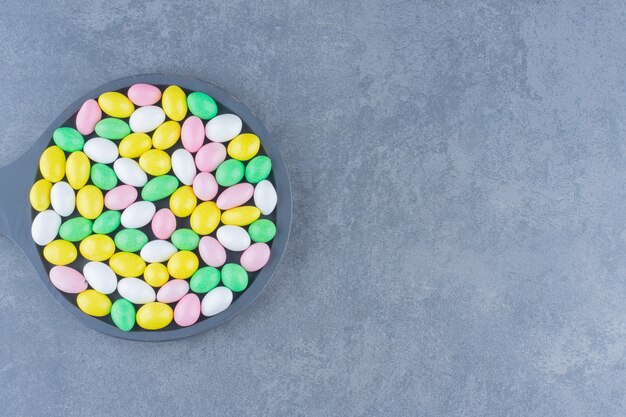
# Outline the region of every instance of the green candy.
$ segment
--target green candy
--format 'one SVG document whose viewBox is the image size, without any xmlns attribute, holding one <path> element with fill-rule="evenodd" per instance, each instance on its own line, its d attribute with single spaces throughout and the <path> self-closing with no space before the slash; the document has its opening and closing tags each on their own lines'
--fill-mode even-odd
<svg viewBox="0 0 626 417">
<path fill-rule="evenodd" d="M 251 224 L 248 229 L 248 233 L 252 241 L 256 242 L 267 243 L 273 239 L 276 233 L 276 227 L 272 221 L 267 219 L 259 219 Z"/>
<path fill-rule="evenodd" d="M 140 230 L 136 229 L 123 229 L 115 235 L 114 241 L 117 248 L 125 252 L 137 252 L 143 248 L 147 244 L 149 239 L 145 233 Z"/>
<path fill-rule="evenodd" d="M 56 145 L 63 150 L 67 152 L 73 152 L 82 150 L 85 142 L 84 137 L 76 129 L 69 127 L 60 127 L 55 130 L 53 134 L 53 140 Z"/>
<path fill-rule="evenodd" d="M 225 286 L 234 292 L 238 292 L 243 291 L 247 287 L 248 283 L 248 275 L 245 269 L 241 265 L 232 263 L 228 263 L 223 266 L 221 271 L 222 281 Z"/>
<path fill-rule="evenodd" d="M 76 242 L 80 241 L 84 239 L 92 233 L 92 221 L 83 217 L 75 217 L 64 222 L 59 229 L 59 236 L 63 239 L 72 242 Z"/>
<path fill-rule="evenodd" d="M 179 183 L 177 178 L 171 175 L 163 175 L 154 178 L 147 182 L 145 186 L 142 189 L 141 196 L 143 200 L 153 202 L 170 196 L 178 187 Z"/>
<path fill-rule="evenodd" d="M 130 331 L 134 327 L 135 323 L 135 314 L 136 314 L 134 305 L 129 301 L 122 298 L 115 301 L 112 306 L 110 314 L 113 321 L 115 325 L 119 328 L 124 331 Z"/>
<path fill-rule="evenodd" d="M 96 124 L 95 129 L 96 134 L 101 137 L 107 139 L 118 140 L 123 138 L 131 133 L 131 130 L 127 122 L 123 120 L 115 118 L 105 118 Z"/>
<path fill-rule="evenodd" d="M 121 213 L 118 211 L 109 210 L 104 212 L 99 216 L 95 220 L 93 224 L 93 232 L 99 234 L 108 234 L 116 230 L 120 226 L 121 220 Z"/>
<path fill-rule="evenodd" d="M 210 119 L 216 116 L 218 111 L 217 105 L 214 99 L 208 95 L 202 92 L 193 92 L 187 96 L 187 103 L 189 111 L 194 115 L 202 119 Z"/>
<path fill-rule="evenodd" d="M 91 172 L 90 177 L 93 184 L 97 187 L 103 190 L 107 191 L 112 189 L 117 186 L 118 182 L 117 176 L 114 171 L 110 166 L 99 163 L 95 163 L 91 168 Z"/>
<path fill-rule="evenodd" d="M 175 231 L 171 236 L 171 242 L 177 249 L 190 251 L 195 250 L 198 246 L 200 238 L 197 233 L 190 229 L 182 228 Z"/>
<path fill-rule="evenodd" d="M 218 285 L 220 281 L 221 276 L 220 271 L 216 268 L 207 266 L 199 269 L 193 274 L 190 280 L 190 287 L 193 292 L 198 293 L 207 293 Z M 247 276 L 246 278 L 246 284 L 247 282 Z"/>
<path fill-rule="evenodd" d="M 245 169 L 245 176 L 246 180 L 250 183 L 255 184 L 267 178 L 271 171 L 272 167 L 272 163 L 270 158 L 264 155 L 260 155 L 253 158 L 247 165 Z"/>
<path fill-rule="evenodd" d="M 238 183 L 243 179 L 244 175 L 244 166 L 242 162 L 238 160 L 232 159 L 228 159 L 220 164 L 217 169 L 215 174 L 216 182 L 220 185 L 224 187 L 228 187 L 234 185 Z"/>
</svg>

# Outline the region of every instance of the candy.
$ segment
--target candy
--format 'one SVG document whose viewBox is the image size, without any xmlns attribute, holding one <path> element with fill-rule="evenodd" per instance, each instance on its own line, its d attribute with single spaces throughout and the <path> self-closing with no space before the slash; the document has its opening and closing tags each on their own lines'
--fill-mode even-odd
<svg viewBox="0 0 626 417">
<path fill-rule="evenodd" d="M 113 169 L 107 165 L 96 163 L 91 168 L 91 180 L 94 185 L 102 190 L 108 191 L 116 187 L 118 183 L 118 179 Z"/>
<path fill-rule="evenodd" d="M 173 213 L 167 208 L 163 208 L 158 211 L 153 217 L 151 227 L 154 234 L 158 239 L 168 239 L 172 234 L 176 228 L 176 219 Z"/>
<path fill-rule="evenodd" d="M 249 201 L 252 197 L 255 189 L 251 184 L 245 183 L 241 183 L 232 186 L 226 189 L 221 193 L 216 202 L 217 206 L 222 210 L 228 210 L 242 205 Z"/>
<path fill-rule="evenodd" d="M 193 230 L 184 228 L 182 228 L 177 230 L 172 234 L 171 239 L 172 242 L 175 247 L 180 250 L 195 250 L 198 246 L 200 238 Z"/>
<path fill-rule="evenodd" d="M 131 133 L 122 140 L 119 145 L 119 153 L 121 157 L 128 158 L 138 158 L 142 155 L 152 147 L 152 142 L 150 136 L 144 133 Z"/>
<path fill-rule="evenodd" d="M 257 207 L 251 206 L 241 206 L 223 212 L 221 218 L 222 223 L 226 225 L 246 226 L 252 223 L 257 220 L 260 216 L 260 211 Z"/>
<path fill-rule="evenodd" d="M 56 288 L 63 292 L 73 294 L 77 294 L 87 289 L 88 287 L 87 282 L 82 274 L 71 267 L 63 266 L 55 266 L 50 271 L 49 276 L 52 283 Z"/>
<path fill-rule="evenodd" d="M 144 271 L 144 279 L 150 286 L 155 287 L 160 287 L 167 283 L 169 278 L 169 274 L 166 266 L 160 263 L 149 263 Z"/>
<path fill-rule="evenodd" d="M 52 186 L 51 182 L 45 179 L 40 179 L 32 186 L 29 195 L 29 199 L 32 206 L 34 210 L 39 211 L 43 211 L 47 209 L 50 205 L 50 194 Z"/>
<path fill-rule="evenodd" d="M 172 85 L 165 89 L 162 96 L 162 107 L 168 117 L 174 121 L 181 121 L 186 116 L 187 108 L 186 96 L 183 90 L 180 87 Z"/>
<path fill-rule="evenodd" d="M 123 229 L 116 234 L 114 239 L 115 245 L 119 250 L 126 252 L 137 252 L 141 250 L 148 242 L 148 236 L 140 230 L 136 229 Z"/>
<path fill-rule="evenodd" d="M 102 114 L 101 110 L 97 102 L 93 99 L 89 99 L 82 105 L 76 116 L 76 127 L 79 132 L 84 135 L 88 135 L 94 132 L 95 125 L 101 120 Z"/>
<path fill-rule="evenodd" d="M 113 141 L 102 138 L 96 137 L 87 141 L 82 151 L 93 161 L 99 163 L 108 164 L 114 162 L 118 157 L 118 148 Z"/>
<path fill-rule="evenodd" d="M 34 219 L 31 226 L 31 234 L 34 240 L 37 245 L 44 246 L 53 241 L 57 236 L 61 222 L 61 218 L 54 210 L 45 210 L 38 214 Z"/>
<path fill-rule="evenodd" d="M 121 185 L 114 188 L 107 192 L 104 198 L 104 204 L 108 209 L 113 210 L 122 210 L 126 208 L 136 201 L 138 194 L 137 189 L 129 185 Z"/>
<path fill-rule="evenodd" d="M 211 233 L 216 229 L 220 222 L 221 212 L 214 202 L 209 201 L 202 203 L 195 208 L 191 214 L 190 221 L 190 225 L 193 231 L 200 235 L 207 235 Z"/>
<path fill-rule="evenodd" d="M 175 191 L 171 196 L 169 202 L 169 206 L 171 211 L 178 217 L 186 217 L 192 214 L 192 213 L 196 207 L 197 199 L 190 186 L 182 186 Z"/>
<path fill-rule="evenodd" d="M 171 243 L 165 240 L 155 240 L 147 243 L 141 250 L 140 255 L 142 259 L 149 263 L 162 262 L 168 261 L 177 251 L 176 247 Z"/>
<path fill-rule="evenodd" d="M 108 210 L 99 215 L 93 222 L 93 232 L 99 234 L 106 234 L 110 233 L 114 231 L 120 226 L 121 220 L 121 212 L 113 210 Z"/>
<path fill-rule="evenodd" d="M 254 222 L 249 226 L 248 231 L 250 237 L 254 242 L 258 242 L 265 243 L 271 241 L 274 237 L 276 233 L 276 227 L 273 222 L 267 219 L 261 219 Z"/>
<path fill-rule="evenodd" d="M 114 140 L 118 140 L 123 138 L 130 134 L 131 130 L 128 124 L 123 120 L 115 118 L 105 118 L 98 122 L 95 127 L 95 131 L 97 135 L 103 138 Z"/>
<path fill-rule="evenodd" d="M 201 302 L 197 295 L 192 293 L 186 295 L 179 301 L 174 310 L 174 320 L 179 326 L 186 327 L 195 323 L 199 318 L 201 311 Z"/>
<path fill-rule="evenodd" d="M 60 216 L 65 217 L 70 215 L 74 211 L 76 202 L 74 190 L 70 186 L 68 183 L 61 181 L 52 186 L 50 194 L 50 198 L 52 207 Z"/>
<path fill-rule="evenodd" d="M 155 131 L 152 138 L 153 147 L 157 149 L 163 150 L 167 149 L 171 147 L 177 142 L 180 137 L 181 132 L 181 128 L 180 124 L 176 121 L 170 120 L 160 125 Z"/>
<path fill-rule="evenodd" d="M 223 284 L 233 292 L 241 292 L 247 287 L 248 283 L 248 275 L 245 269 L 241 265 L 233 263 L 227 263 L 222 267 L 221 274 Z"/>
<path fill-rule="evenodd" d="M 181 141 L 185 149 L 190 152 L 195 153 L 202 147 L 204 139 L 204 125 L 201 119 L 195 116 L 188 117 L 183 124 L 181 130 Z"/>
<path fill-rule="evenodd" d="M 158 302 L 154 302 L 143 305 L 137 312 L 136 317 L 137 324 L 141 327 L 147 330 L 158 330 L 170 324 L 173 318 L 173 310 L 169 305 Z"/>
<path fill-rule="evenodd" d="M 76 301 L 79 308 L 84 312 L 89 315 L 97 317 L 102 317 L 108 315 L 111 310 L 111 301 L 107 296 L 92 289 L 88 289 L 78 294 Z"/>
<path fill-rule="evenodd" d="M 203 299 L 201 305 L 201 311 L 203 315 L 208 317 L 216 315 L 228 308 L 232 302 L 233 298 L 233 294 L 231 290 L 225 287 L 217 287 L 206 294 Z"/>
<path fill-rule="evenodd" d="M 207 94 L 202 92 L 192 92 L 187 98 L 187 103 L 189 111 L 195 116 L 199 118 L 207 120 L 212 118 L 216 116 L 218 112 L 218 108 L 217 104 L 214 99 Z"/>
<path fill-rule="evenodd" d="M 116 290 L 118 281 L 116 276 L 112 269 L 107 264 L 100 262 L 92 262 L 87 263 L 83 268 L 83 275 L 91 287 L 97 291 L 104 294 L 111 294 Z"/>
<path fill-rule="evenodd" d="M 230 142 L 227 149 L 228 154 L 233 158 L 242 161 L 247 161 L 254 157 L 258 152 L 260 148 L 260 140 L 256 135 L 249 133 L 245 133 L 237 136 L 233 139 Z"/>
<path fill-rule="evenodd" d="M 197 293 L 206 293 L 216 287 L 219 283 L 221 279 L 221 274 L 218 269 L 213 267 L 208 266 L 199 269 L 194 273 L 189 282 L 191 290 Z"/>
<path fill-rule="evenodd" d="M 179 301 L 184 295 L 188 293 L 190 287 L 188 281 L 179 279 L 175 279 L 168 282 L 160 288 L 157 294 L 157 301 L 165 303 L 171 303 Z"/>
<path fill-rule="evenodd" d="M 163 199 L 169 196 L 176 191 L 179 184 L 178 180 L 176 177 L 169 175 L 162 175 L 152 179 L 143 187 L 141 195 L 143 200 L 148 201 L 155 201 Z"/>
<path fill-rule="evenodd" d="M 247 165 L 245 169 L 245 177 L 248 182 L 252 184 L 255 184 L 267 178 L 271 171 L 272 165 L 271 161 L 266 155 L 260 155 L 253 158 Z"/>
<path fill-rule="evenodd" d="M 53 240 L 44 247 L 43 254 L 45 259 L 50 263 L 54 265 L 66 265 L 74 261 L 77 256 L 77 251 L 75 245 L 65 240 Z"/>
<path fill-rule="evenodd" d="M 66 159 L 65 154 L 62 149 L 56 146 L 50 146 L 41 154 L 39 165 L 40 171 L 43 177 L 50 182 L 55 183 L 62 180 L 65 174 Z"/>
<path fill-rule="evenodd" d="M 53 133 L 53 140 L 56 145 L 63 150 L 67 152 L 82 151 L 85 141 L 83 136 L 76 129 L 68 127 L 61 127 L 56 129 Z"/>
<path fill-rule="evenodd" d="M 131 115 L 129 121 L 130 129 L 134 132 L 144 133 L 151 132 L 159 127 L 165 120 L 165 114 L 161 108 L 157 106 L 146 106 L 138 109 Z"/>
<path fill-rule="evenodd" d="M 211 200 L 217 195 L 218 189 L 218 185 L 214 177 L 211 173 L 206 172 L 198 173 L 194 179 L 192 187 L 194 192 L 198 199 L 205 201 Z"/>
<path fill-rule="evenodd" d="M 125 277 L 137 277 L 142 275 L 145 269 L 146 265 L 143 259 L 134 253 L 122 252 L 116 252 L 109 260 L 109 265 L 116 274 Z"/>
<path fill-rule="evenodd" d="M 135 278 L 123 278 L 118 283 L 117 290 L 121 296 L 135 304 L 144 304 L 156 301 L 156 294 L 153 288 L 141 279 Z"/>
<path fill-rule="evenodd" d="M 114 168 L 115 173 L 121 182 L 136 187 L 143 187 L 147 183 L 148 179 L 146 174 L 135 160 L 127 158 L 120 158 L 115 161 Z"/>
<path fill-rule="evenodd" d="M 210 143 L 201 147 L 199 151 L 196 153 L 195 162 L 198 169 L 203 172 L 214 172 L 220 164 L 225 160 L 227 154 L 226 149 L 222 143 Z"/>
<path fill-rule="evenodd" d="M 172 167 L 173 172 L 180 181 L 182 183 L 186 185 L 192 185 L 194 179 L 196 174 L 196 168 L 194 164 L 194 159 L 192 155 L 187 150 L 183 149 L 177 149 L 172 155 L 171 159 Z"/>
<path fill-rule="evenodd" d="M 117 299 L 113 304 L 110 311 L 111 317 L 115 325 L 122 330 L 128 332 L 134 327 L 135 323 L 135 317 L 136 313 L 134 305 L 129 301 L 125 299 Z"/>
<path fill-rule="evenodd" d="M 81 255 L 85 258 L 91 261 L 95 261 L 99 262 L 107 260 L 112 257 L 115 251 L 115 245 L 113 240 L 107 235 L 94 234 L 89 236 L 80 242 L 79 248 Z"/>
<path fill-rule="evenodd" d="M 215 177 L 218 184 L 224 187 L 228 187 L 236 184 L 242 180 L 244 176 L 244 166 L 242 162 L 234 159 L 230 159 L 225 161 L 219 165 L 216 171 Z"/>
<path fill-rule="evenodd" d="M 277 194 L 275 189 L 273 185 L 270 181 L 266 180 L 261 180 L 256 186 L 254 190 L 254 202 L 256 207 L 260 209 L 260 210 L 263 215 L 267 215 L 271 214 L 274 210 L 276 206 L 277 202 Z"/>
<path fill-rule="evenodd" d="M 98 99 L 98 104 L 102 111 L 108 115 L 117 118 L 125 118 L 130 117 L 134 110 L 134 105 L 126 96 L 118 92 L 107 92 L 100 95 Z"/>
<path fill-rule="evenodd" d="M 133 85 L 129 88 L 127 93 L 128 97 L 135 105 L 142 106 L 149 106 L 154 104 L 158 102 L 161 98 L 161 92 L 159 88 L 155 86 L 148 84 L 141 83 Z"/>
<path fill-rule="evenodd" d="M 214 142 L 225 142 L 230 140 L 239 135 L 242 129 L 242 122 L 240 118 L 233 114 L 222 114 L 211 119 L 206 125 L 205 133 L 208 139 Z"/>
<path fill-rule="evenodd" d="M 225 263 L 227 258 L 227 254 L 224 248 L 220 242 L 213 237 L 209 236 L 205 236 L 200 239 L 199 246 L 199 252 L 200 256 L 205 263 L 210 266 L 215 267 L 221 267 Z"/>
<path fill-rule="evenodd" d="M 58 235 L 63 239 L 72 242 L 80 242 L 92 233 L 92 226 L 93 222 L 91 220 L 81 217 L 75 217 L 68 220 L 63 223 L 58 230 Z"/>
<path fill-rule="evenodd" d="M 66 161 L 66 176 L 68 182 L 73 189 L 77 190 L 83 187 L 89 179 L 90 173 L 90 164 L 89 159 L 85 153 L 78 151 L 70 154 Z"/>
<path fill-rule="evenodd" d="M 270 256 L 270 249 L 268 245 L 264 243 L 255 243 L 243 252 L 240 261 L 241 265 L 246 271 L 251 272 L 257 271 L 264 267 L 268 261 Z"/>
<path fill-rule="evenodd" d="M 87 185 L 79 190 L 76 196 L 76 207 L 79 213 L 84 217 L 92 220 L 98 217 L 102 213 L 103 207 L 103 196 L 101 190 L 92 185 Z"/>
<path fill-rule="evenodd" d="M 224 248 L 234 251 L 242 251 L 246 249 L 250 246 L 250 238 L 246 230 L 241 227 L 232 225 L 226 225 L 218 228 L 216 235 L 218 240 Z"/>
<path fill-rule="evenodd" d="M 151 149 L 142 154 L 139 160 L 140 167 L 147 173 L 154 176 L 160 176 L 165 174 L 170 171 L 171 167 L 171 160 L 169 155 L 165 152 L 161 150 L 155 149 Z"/>
<path fill-rule="evenodd" d="M 140 201 L 132 204 L 123 211 L 121 217 L 121 223 L 124 228 L 140 228 L 150 223 L 155 213 L 156 209 L 155 205 L 153 203 L 145 201 Z"/>
<path fill-rule="evenodd" d="M 173 278 L 184 279 L 191 277 L 194 272 L 198 269 L 199 263 L 197 256 L 193 252 L 187 251 L 178 251 L 168 260 L 167 267 L 169 273 Z"/>
</svg>

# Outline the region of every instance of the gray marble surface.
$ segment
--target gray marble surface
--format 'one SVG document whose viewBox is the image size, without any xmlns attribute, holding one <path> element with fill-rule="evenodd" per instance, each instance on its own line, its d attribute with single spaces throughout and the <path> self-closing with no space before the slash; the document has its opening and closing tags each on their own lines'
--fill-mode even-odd
<svg viewBox="0 0 626 417">
<path fill-rule="evenodd" d="M 109 80 L 136 73 L 160 72 L 194 76 L 217 84 L 249 106 L 275 135 L 290 171 L 294 198 L 294 229 L 285 257 L 269 287 L 249 310 L 218 330 L 178 342 L 148 344 L 117 340 L 85 328 L 51 298 L 18 247 L 0 237 L 0 416 L 113 416 L 144 415 L 227 416 L 555 416 L 624 415 L 626 374 L 626 152 L 625 131 L 626 7 L 622 1 L 533 1 L 355 2 L 319 1 L 148 2 L 109 0 L 40 2 L 4 1 L 0 21 L 0 164 L 6 165 L 25 151 L 61 110 L 79 95 Z"/>
</svg>

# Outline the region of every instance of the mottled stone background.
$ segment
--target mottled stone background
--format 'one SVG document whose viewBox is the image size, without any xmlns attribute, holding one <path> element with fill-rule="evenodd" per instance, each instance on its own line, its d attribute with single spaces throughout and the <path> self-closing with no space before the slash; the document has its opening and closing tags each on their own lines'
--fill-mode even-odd
<svg viewBox="0 0 626 417">
<path fill-rule="evenodd" d="M 131 74 L 161 72 L 194 76 L 217 84 L 249 106 L 274 134 L 290 171 L 294 202 L 294 230 L 283 261 L 266 291 L 250 309 L 220 329 L 178 342 L 148 344 L 118 340 L 87 329 L 53 300 L 18 247 L 0 237 L 0 416 L 118 416 L 173 415 L 196 416 L 607 416 L 624 414 L 626 375 L 626 107 L 626 6 L 623 1 L 358 1 L 303 1 L 141 2 L 128 0 L 23 2 L 4 0 L 0 20 L 0 164 L 6 165 L 23 153 L 58 114 L 79 95 L 110 80 Z"/>
</svg>

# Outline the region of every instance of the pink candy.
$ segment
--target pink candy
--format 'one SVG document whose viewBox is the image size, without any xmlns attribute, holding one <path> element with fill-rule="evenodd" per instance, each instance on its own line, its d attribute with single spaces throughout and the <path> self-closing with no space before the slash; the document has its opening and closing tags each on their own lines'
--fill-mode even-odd
<svg viewBox="0 0 626 417">
<path fill-rule="evenodd" d="M 179 279 L 172 279 L 160 288 L 157 294 L 157 301 L 165 303 L 171 303 L 179 301 L 184 296 L 189 292 L 189 284 L 187 280 Z"/>
<path fill-rule="evenodd" d="M 270 256 L 270 249 L 268 245 L 264 243 L 256 243 L 247 248 L 241 256 L 240 261 L 241 265 L 246 271 L 251 272 L 257 271 L 264 267 L 268 261 Z"/>
<path fill-rule="evenodd" d="M 192 153 L 197 152 L 202 146 L 204 141 L 205 131 L 204 125 L 201 119 L 195 116 L 191 116 L 186 119 L 181 128 L 181 140 L 185 149 Z"/>
<path fill-rule="evenodd" d="M 248 183 L 241 183 L 232 186 L 223 191 L 217 199 L 216 204 L 221 210 L 226 210 L 237 207 L 242 205 L 252 198 L 254 191 L 254 186 Z"/>
<path fill-rule="evenodd" d="M 95 126 L 102 118 L 102 112 L 97 102 L 93 99 L 89 99 L 82 105 L 76 116 L 76 127 L 79 132 L 84 135 L 88 135 L 94 132 Z"/>
<path fill-rule="evenodd" d="M 226 252 L 224 248 L 218 240 L 210 236 L 205 236 L 200 239 L 199 246 L 199 252 L 200 256 L 205 263 L 209 266 L 216 267 L 221 267 L 226 261 L 227 256 Z"/>
<path fill-rule="evenodd" d="M 104 203 L 105 207 L 111 210 L 122 210 L 126 208 L 136 201 L 138 194 L 137 190 L 133 187 L 129 185 L 121 185 L 114 188 L 107 192 L 105 196 Z"/>
<path fill-rule="evenodd" d="M 127 95 L 130 100 L 135 104 L 139 106 L 145 106 L 152 105 L 158 102 L 161 98 L 161 91 L 156 87 L 152 85 L 146 84 L 135 84 L 129 88 Z"/>
<path fill-rule="evenodd" d="M 169 238 L 173 233 L 176 229 L 176 218 L 170 210 L 166 208 L 162 208 L 156 212 L 152 219 L 151 226 L 153 232 L 158 239 L 165 240 Z"/>
<path fill-rule="evenodd" d="M 174 310 L 174 319 L 177 324 L 184 327 L 194 324 L 199 318 L 201 310 L 201 305 L 200 300 L 196 294 L 190 293 L 182 298 L 177 304 Z"/>
<path fill-rule="evenodd" d="M 195 157 L 196 166 L 200 171 L 207 172 L 211 172 L 217 169 L 217 168 L 226 158 L 226 149 L 222 143 L 213 142 L 205 145 L 200 148 Z"/>
<path fill-rule="evenodd" d="M 74 294 L 80 293 L 88 288 L 88 285 L 86 280 L 82 274 L 73 268 L 65 266 L 55 266 L 50 271 L 50 279 L 53 285 L 62 292 Z"/>
<path fill-rule="evenodd" d="M 194 178 L 193 185 L 193 189 L 194 193 L 199 199 L 204 201 L 208 201 L 214 198 L 218 191 L 218 185 L 214 177 L 211 173 L 205 172 L 201 172 Z"/>
</svg>

